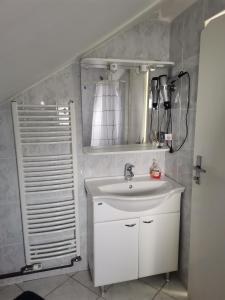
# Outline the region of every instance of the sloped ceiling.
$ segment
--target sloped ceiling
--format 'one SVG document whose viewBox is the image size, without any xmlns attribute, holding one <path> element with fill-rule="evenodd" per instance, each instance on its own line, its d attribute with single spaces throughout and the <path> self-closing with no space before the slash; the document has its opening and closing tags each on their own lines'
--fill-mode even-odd
<svg viewBox="0 0 225 300">
<path fill-rule="evenodd" d="M 7 99 L 25 88 L 51 73 L 77 55 L 90 48 L 98 42 L 103 40 L 133 21 L 151 10 L 158 9 L 162 6 L 162 12 L 168 19 L 172 18 L 185 7 L 195 0 L 81 0 L 0 0 L 0 101 Z M 166 3 L 175 3 L 171 11 L 171 5 L 168 6 L 171 12 L 167 13 Z"/>
</svg>

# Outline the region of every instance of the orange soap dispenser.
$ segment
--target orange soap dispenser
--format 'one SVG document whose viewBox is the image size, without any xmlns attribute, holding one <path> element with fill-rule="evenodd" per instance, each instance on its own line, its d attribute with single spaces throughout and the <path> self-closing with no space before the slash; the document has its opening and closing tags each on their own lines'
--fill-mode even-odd
<svg viewBox="0 0 225 300">
<path fill-rule="evenodd" d="M 155 179 L 160 179 L 161 177 L 161 170 L 158 163 L 156 159 L 153 159 L 153 161 L 149 171 L 150 176 Z"/>
</svg>

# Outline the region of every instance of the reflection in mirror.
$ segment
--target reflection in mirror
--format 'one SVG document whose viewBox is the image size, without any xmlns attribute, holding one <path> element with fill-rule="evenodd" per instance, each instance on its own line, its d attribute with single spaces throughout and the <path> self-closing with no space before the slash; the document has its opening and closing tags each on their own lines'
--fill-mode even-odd
<svg viewBox="0 0 225 300">
<path fill-rule="evenodd" d="M 158 124 L 154 120 L 155 116 L 152 112 L 152 104 L 151 81 L 152 77 L 167 74 L 167 69 L 163 68 L 151 71 L 143 66 L 139 67 L 122 67 L 118 68 L 116 64 L 109 69 L 107 68 L 86 67 L 82 66 L 81 71 L 82 107 L 83 135 L 83 147 L 108 147 L 114 145 L 141 144 L 152 143 L 155 134 L 157 139 Z M 156 114 L 162 114 L 161 109 L 159 109 Z"/>
</svg>

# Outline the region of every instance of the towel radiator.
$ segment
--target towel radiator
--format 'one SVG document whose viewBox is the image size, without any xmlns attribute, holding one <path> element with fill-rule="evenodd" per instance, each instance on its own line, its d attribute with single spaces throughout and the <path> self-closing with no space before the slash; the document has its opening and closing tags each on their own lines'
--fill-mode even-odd
<svg viewBox="0 0 225 300">
<path fill-rule="evenodd" d="M 78 195 L 77 168 L 76 137 L 75 111 L 73 101 L 68 105 L 22 105 L 12 102 L 12 107 L 17 159 L 23 228 L 25 251 L 25 259 L 28 266 L 36 265 L 39 268 L 46 268 L 68 264 L 68 260 L 80 260 L 80 253 Z"/>
</svg>

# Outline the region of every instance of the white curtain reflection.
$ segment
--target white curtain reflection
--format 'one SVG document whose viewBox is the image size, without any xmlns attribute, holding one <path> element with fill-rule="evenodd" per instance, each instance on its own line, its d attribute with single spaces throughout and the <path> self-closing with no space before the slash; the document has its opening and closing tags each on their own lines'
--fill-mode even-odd
<svg viewBox="0 0 225 300">
<path fill-rule="evenodd" d="M 92 131 L 91 146 L 99 146 L 121 144 L 122 142 L 122 105 L 119 85 L 119 81 L 115 80 L 104 80 L 96 84 L 96 90 L 94 98 L 94 104 L 92 124 Z"/>
</svg>

